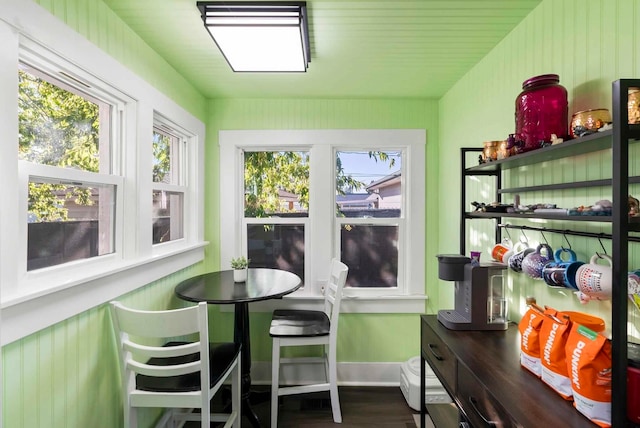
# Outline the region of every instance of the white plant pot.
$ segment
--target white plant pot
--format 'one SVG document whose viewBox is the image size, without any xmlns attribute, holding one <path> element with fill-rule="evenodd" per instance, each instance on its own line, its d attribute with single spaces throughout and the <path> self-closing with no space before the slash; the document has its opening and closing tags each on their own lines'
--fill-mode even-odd
<svg viewBox="0 0 640 428">
<path fill-rule="evenodd" d="M 247 273 L 248 269 L 246 268 L 244 269 L 235 269 L 233 270 L 234 282 L 246 282 L 247 278 Z"/>
</svg>

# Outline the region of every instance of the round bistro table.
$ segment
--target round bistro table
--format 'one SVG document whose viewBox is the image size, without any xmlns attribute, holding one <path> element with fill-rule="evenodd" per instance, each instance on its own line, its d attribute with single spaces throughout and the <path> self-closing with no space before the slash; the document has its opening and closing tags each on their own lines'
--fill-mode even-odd
<svg viewBox="0 0 640 428">
<path fill-rule="evenodd" d="M 296 274 L 283 270 L 263 268 L 249 268 L 246 282 L 234 283 L 232 270 L 205 273 L 185 280 L 179 283 L 174 290 L 177 297 L 184 300 L 194 302 L 206 302 L 210 304 L 234 304 L 234 341 L 241 344 L 242 393 L 241 414 L 246 416 L 254 427 L 259 427 L 260 423 L 250 404 L 251 386 L 251 379 L 250 375 L 251 365 L 250 336 L 248 303 L 257 301 L 280 298 L 297 290 L 302 284 L 301 278 Z"/>
</svg>

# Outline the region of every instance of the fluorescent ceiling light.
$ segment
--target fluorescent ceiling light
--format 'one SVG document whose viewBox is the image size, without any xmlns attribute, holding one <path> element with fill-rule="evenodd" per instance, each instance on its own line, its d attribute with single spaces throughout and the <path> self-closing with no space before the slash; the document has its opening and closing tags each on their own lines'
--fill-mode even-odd
<svg viewBox="0 0 640 428">
<path fill-rule="evenodd" d="M 197 2 L 204 25 L 234 72 L 305 72 L 310 61 L 310 55 L 306 8 L 306 2 Z"/>
</svg>

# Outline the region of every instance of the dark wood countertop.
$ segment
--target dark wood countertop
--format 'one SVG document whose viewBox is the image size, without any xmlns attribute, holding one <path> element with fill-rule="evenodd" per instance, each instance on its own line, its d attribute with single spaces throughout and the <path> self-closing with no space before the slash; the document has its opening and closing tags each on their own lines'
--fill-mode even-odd
<svg viewBox="0 0 640 428">
<path fill-rule="evenodd" d="M 509 412 L 510 416 L 522 426 L 534 428 L 569 427 L 576 428 L 597 426 L 573 408 L 572 402 L 563 399 L 540 379 L 520 366 L 520 336 L 517 325 L 511 323 L 506 331 L 456 331 L 447 329 L 437 319 L 437 315 L 421 315 L 422 321 L 435 332 L 456 356 L 458 363 L 466 366 L 480 384 Z M 455 385 L 449 390 L 456 390 Z"/>
</svg>

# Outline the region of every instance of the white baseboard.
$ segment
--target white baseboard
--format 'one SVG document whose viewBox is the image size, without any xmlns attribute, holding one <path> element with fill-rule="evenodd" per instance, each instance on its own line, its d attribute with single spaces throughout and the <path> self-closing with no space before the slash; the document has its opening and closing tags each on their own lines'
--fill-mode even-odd
<svg viewBox="0 0 640 428">
<path fill-rule="evenodd" d="M 338 364 L 338 384 L 342 386 L 400 386 L 400 369 L 403 362 L 366 363 L 362 362 L 344 362 Z M 302 364 L 282 364 L 280 370 L 280 385 L 290 385 L 325 382 L 324 365 L 313 363 L 304 363 Z M 271 384 L 271 361 L 257 361 L 252 363 L 251 372 L 252 385 L 264 385 Z"/>
</svg>

